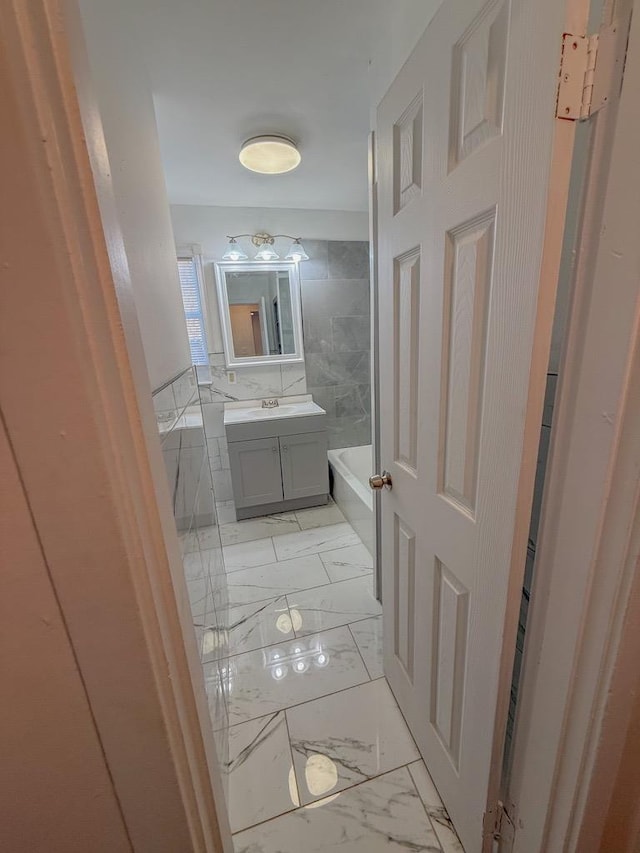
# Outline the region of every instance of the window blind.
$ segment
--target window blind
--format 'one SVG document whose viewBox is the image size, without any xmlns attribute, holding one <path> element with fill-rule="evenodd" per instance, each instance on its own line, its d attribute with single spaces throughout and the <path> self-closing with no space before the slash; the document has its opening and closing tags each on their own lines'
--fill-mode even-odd
<svg viewBox="0 0 640 853">
<path fill-rule="evenodd" d="M 208 351 L 201 293 L 197 266 L 194 258 L 178 258 L 178 266 L 182 297 L 192 361 L 193 365 L 208 365 Z"/>
</svg>

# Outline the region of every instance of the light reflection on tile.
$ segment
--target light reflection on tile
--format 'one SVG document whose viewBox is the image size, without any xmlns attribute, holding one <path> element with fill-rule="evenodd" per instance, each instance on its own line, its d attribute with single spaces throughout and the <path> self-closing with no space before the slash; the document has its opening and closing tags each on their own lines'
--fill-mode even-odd
<svg viewBox="0 0 640 853">
<path fill-rule="evenodd" d="M 386 680 L 382 678 L 287 710 L 287 718 L 301 802 L 305 804 L 419 759 L 418 751 Z"/>
<path fill-rule="evenodd" d="M 272 601 L 262 601 L 231 609 L 228 618 L 229 654 L 234 655 L 285 641 L 294 637 L 291 618 L 285 596 Z"/>
<path fill-rule="evenodd" d="M 407 769 L 401 768 L 315 803 L 238 834 L 234 837 L 235 853 L 327 853 L 334 851 L 357 853 L 441 853 L 441 849 Z"/>
<path fill-rule="evenodd" d="M 292 762 L 284 711 L 234 726 L 229 730 L 229 814 L 232 832 L 236 832 L 294 809 L 299 805 L 296 785 L 292 784 Z"/>
<path fill-rule="evenodd" d="M 223 673 L 228 679 L 230 720 L 232 724 L 267 714 L 370 680 L 348 628 L 344 627 L 298 640 L 291 640 L 260 650 L 252 651 L 231 658 L 223 662 Z"/>
<path fill-rule="evenodd" d="M 295 630 L 297 636 L 302 636 L 353 622 L 381 614 L 381 605 L 372 595 L 373 576 L 369 575 L 320 587 L 292 593 L 287 595 L 289 609 L 299 617 Z"/>
</svg>

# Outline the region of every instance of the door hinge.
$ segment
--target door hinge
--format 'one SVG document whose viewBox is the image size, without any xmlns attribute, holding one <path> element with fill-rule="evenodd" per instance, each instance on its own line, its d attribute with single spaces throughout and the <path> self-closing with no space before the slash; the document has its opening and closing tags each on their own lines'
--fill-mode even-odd
<svg viewBox="0 0 640 853">
<path fill-rule="evenodd" d="M 483 827 L 485 838 L 487 836 L 495 842 L 495 849 L 500 853 L 511 853 L 514 844 L 515 836 L 515 827 L 507 812 L 503 801 L 498 801 L 495 806 L 487 811 L 484 816 L 483 823 Z"/>
<path fill-rule="evenodd" d="M 563 33 L 556 111 L 556 118 L 575 121 L 585 120 L 606 105 L 610 98 L 620 92 L 626 55 L 629 19 L 624 22 L 616 21 L 592 35 L 581 36 L 569 33 Z"/>
</svg>

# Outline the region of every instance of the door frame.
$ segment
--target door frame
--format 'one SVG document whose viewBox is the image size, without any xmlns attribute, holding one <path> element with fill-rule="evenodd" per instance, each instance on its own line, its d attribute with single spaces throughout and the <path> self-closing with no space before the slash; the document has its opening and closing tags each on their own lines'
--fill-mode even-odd
<svg viewBox="0 0 640 853">
<path fill-rule="evenodd" d="M 378 193 L 376 155 L 376 131 L 371 129 L 368 140 L 369 258 L 371 338 L 371 409 L 372 473 L 381 471 L 380 433 L 380 394 L 379 361 L 378 259 L 377 252 L 378 217 Z M 382 563 L 380 530 L 381 524 L 381 493 L 373 489 L 372 494 L 373 499 L 374 587 L 374 596 L 382 602 Z"/>
<path fill-rule="evenodd" d="M 638 656 L 630 661 L 620 640 L 631 626 L 639 582 L 636 562 L 640 532 L 638 483 L 640 420 L 639 305 L 637 272 L 640 262 L 636 225 L 640 219 L 640 181 L 636 164 L 640 135 L 640 114 L 636 94 L 640 81 L 640 19 L 635 4 L 622 94 L 593 118 L 591 153 L 585 184 L 573 284 L 573 296 L 555 410 L 513 748 L 513 770 L 505 802 L 516 827 L 514 851 L 536 853 L 540 850 L 597 851 L 599 846 L 616 765 L 611 753 L 615 740 L 610 721 L 624 717 Z M 617 2 L 616 18 L 623 19 L 634 0 Z M 611 20 L 613 2 L 604 8 L 604 22 Z"/>
<path fill-rule="evenodd" d="M 191 624 L 188 597 L 127 264 L 111 193 L 99 112 L 91 97 L 81 22 L 74 0 L 8 0 L 0 6 L 0 31 L 7 73 L 0 86 L 4 118 L 15 134 L 5 135 L 0 165 L 8 225 L 2 251 L 5 282 L 1 370 L 2 413 L 38 535 L 132 849 L 231 851 L 232 845 L 199 657 Z M 103 172 L 97 178 L 92 171 L 88 148 L 102 160 Z M 92 119 L 87 137 L 81 121 L 79 97 Z M 32 339 L 24 335 L 25 307 L 29 312 Z M 98 208 L 95 180 L 99 180 L 103 210 Z M 12 283 L 7 277 L 10 270 L 20 270 Z"/>
</svg>

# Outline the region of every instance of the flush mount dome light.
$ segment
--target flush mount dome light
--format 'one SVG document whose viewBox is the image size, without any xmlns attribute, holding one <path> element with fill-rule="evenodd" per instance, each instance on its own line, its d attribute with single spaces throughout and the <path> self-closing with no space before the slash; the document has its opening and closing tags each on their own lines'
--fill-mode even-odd
<svg viewBox="0 0 640 853">
<path fill-rule="evenodd" d="M 239 159 L 243 166 L 252 171 L 265 174 L 279 174 L 288 172 L 296 168 L 301 161 L 301 156 L 295 143 L 287 137 L 279 135 L 263 135 L 251 138 L 244 142 L 239 153 Z"/>
</svg>

